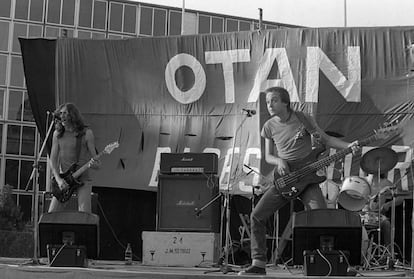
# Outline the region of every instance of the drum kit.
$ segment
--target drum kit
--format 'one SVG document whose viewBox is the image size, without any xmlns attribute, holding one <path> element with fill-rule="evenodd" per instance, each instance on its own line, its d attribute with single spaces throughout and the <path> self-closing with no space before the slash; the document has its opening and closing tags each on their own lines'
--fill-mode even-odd
<svg viewBox="0 0 414 279">
<path fill-rule="evenodd" d="M 386 268 L 390 266 L 390 262 L 395 263 L 395 255 L 394 251 L 395 239 L 395 199 L 398 195 L 396 192 L 396 186 L 392 182 L 385 178 L 385 174 L 394 168 L 397 163 L 398 159 L 397 153 L 390 148 L 380 147 L 371 150 L 365 153 L 361 159 L 360 165 L 362 170 L 369 175 L 366 177 L 352 176 L 344 178 L 342 184 L 327 180 L 321 188 L 327 202 L 328 207 L 333 207 L 337 208 L 340 206 L 346 210 L 357 212 L 360 214 L 363 227 L 366 236 L 370 232 L 378 232 L 377 242 L 380 243 L 381 236 L 381 223 L 386 217 L 382 214 L 380 205 L 374 210 L 370 209 L 368 204 L 375 199 L 379 201 L 384 200 L 380 195 L 387 195 L 387 198 L 392 200 L 391 215 L 391 243 L 384 249 L 388 252 Z M 367 255 L 366 259 L 368 262 L 366 267 L 373 268 L 372 260 L 379 262 L 375 259 L 375 251 L 368 255 L 368 244 L 366 248 Z M 383 250 L 381 255 L 384 256 Z"/>
</svg>

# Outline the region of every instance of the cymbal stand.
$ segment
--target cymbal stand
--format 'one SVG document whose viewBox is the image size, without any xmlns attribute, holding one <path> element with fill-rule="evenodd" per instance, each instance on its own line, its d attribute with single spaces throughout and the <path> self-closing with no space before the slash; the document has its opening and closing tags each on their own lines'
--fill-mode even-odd
<svg viewBox="0 0 414 279">
<path fill-rule="evenodd" d="M 378 195 L 378 233 L 378 245 L 381 245 L 381 205 L 381 193 L 379 190 Z M 380 185 L 381 177 L 380 178 L 381 172 L 381 161 L 379 158 L 378 163 L 377 181 L 377 185 Z M 378 249 L 378 250 L 378 254 L 380 257 L 381 253 L 380 249 Z"/>
<path fill-rule="evenodd" d="M 239 130 L 241 129 L 246 120 L 254 114 L 247 110 L 247 113 L 235 131 L 233 139 L 232 149 L 232 153 L 230 161 L 230 168 L 226 188 L 224 191 L 224 207 L 226 219 L 225 226 L 225 234 L 224 253 L 224 257 L 223 266 L 217 271 L 221 271 L 224 275 L 230 272 L 236 272 L 229 265 L 229 253 L 231 244 L 230 233 L 230 218 L 231 214 L 230 201 L 230 188 L 232 184 L 232 177 L 234 158 L 236 141 Z M 216 271 L 210 271 L 207 273 L 214 272 Z"/>
<path fill-rule="evenodd" d="M 32 261 L 25 264 L 40 264 L 38 255 L 39 247 L 39 232 L 38 228 L 39 202 L 39 196 L 38 198 L 39 188 L 38 180 L 39 172 L 39 163 L 41 155 L 46 145 L 48 139 L 53 127 L 53 121 L 48 128 L 49 117 L 47 116 L 46 127 L 47 132 L 39 152 L 35 151 L 35 157 L 32 172 L 28 181 L 25 188 L 25 191 L 28 191 L 31 182 L 32 180 L 33 194 L 34 196 L 33 201 L 34 205 L 33 206 L 34 210 L 33 211 L 33 224 L 34 230 L 33 228 L 34 244 L 34 251 Z"/>
<path fill-rule="evenodd" d="M 398 260 L 396 260 L 395 255 L 395 222 L 396 202 L 396 198 L 397 194 L 396 191 L 396 187 L 394 184 L 390 189 L 392 197 L 391 216 L 391 244 L 390 242 L 391 248 L 391 257 L 388 264 L 389 268 L 392 269 L 397 268 L 409 270 L 414 270 L 410 267 L 407 267 L 403 265 L 397 265 Z"/>
</svg>

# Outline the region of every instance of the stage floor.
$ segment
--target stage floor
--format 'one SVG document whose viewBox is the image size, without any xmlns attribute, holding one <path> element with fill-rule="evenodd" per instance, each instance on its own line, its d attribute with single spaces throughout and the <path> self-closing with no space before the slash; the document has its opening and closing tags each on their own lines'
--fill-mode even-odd
<svg viewBox="0 0 414 279">
<path fill-rule="evenodd" d="M 55 279 L 59 278 L 82 279 L 115 278 L 133 278 L 152 279 L 169 278 L 173 279 L 184 278 L 221 278 L 225 277 L 240 278 L 236 273 L 242 269 L 236 266 L 229 267 L 233 272 L 223 272 L 220 268 L 210 267 L 196 267 L 192 268 L 182 267 L 171 267 L 149 266 L 142 265 L 140 262 L 135 262 L 131 265 L 126 265 L 120 261 L 108 261 L 98 260 L 89 262 L 89 266 L 85 268 L 77 267 L 50 267 L 47 263 L 46 259 L 40 259 L 38 264 L 33 264 L 33 260 L 29 259 L 0 258 L 0 278 L 3 279 Z M 301 278 L 306 277 L 302 268 L 288 268 L 280 265 L 278 266 L 272 265 L 267 268 L 267 276 L 243 276 L 243 278 L 252 278 L 263 277 L 283 279 L 284 278 Z M 363 277 L 378 278 L 389 277 L 399 278 L 408 277 L 413 277 L 414 273 L 409 270 L 398 269 L 392 270 L 358 271 L 357 277 Z M 326 276 L 313 276 L 313 278 L 322 277 Z M 333 276 L 336 278 L 343 278 L 340 276 Z M 344 279 L 349 277 L 342 276 Z"/>
</svg>

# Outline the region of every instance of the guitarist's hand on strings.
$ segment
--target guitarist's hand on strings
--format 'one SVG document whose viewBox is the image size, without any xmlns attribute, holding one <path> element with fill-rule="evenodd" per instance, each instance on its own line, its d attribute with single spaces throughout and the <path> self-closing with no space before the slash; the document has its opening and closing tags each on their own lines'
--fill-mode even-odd
<svg viewBox="0 0 414 279">
<path fill-rule="evenodd" d="M 101 161 L 97 159 L 92 158 L 89 162 L 89 167 L 93 169 L 98 169 L 101 165 Z"/>
<path fill-rule="evenodd" d="M 60 189 L 63 190 L 69 186 L 67 182 L 62 178 L 60 176 L 56 176 L 55 179 Z"/>
<path fill-rule="evenodd" d="M 286 174 L 290 173 L 290 169 L 287 162 L 284 160 L 280 158 L 278 158 L 277 161 L 277 170 L 278 174 L 282 176 Z"/>
</svg>

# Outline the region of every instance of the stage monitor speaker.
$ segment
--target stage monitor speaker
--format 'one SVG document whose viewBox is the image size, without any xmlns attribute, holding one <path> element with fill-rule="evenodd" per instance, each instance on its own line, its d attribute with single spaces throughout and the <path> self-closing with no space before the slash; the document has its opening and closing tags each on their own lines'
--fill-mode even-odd
<svg viewBox="0 0 414 279">
<path fill-rule="evenodd" d="M 352 266 L 361 264 L 361 249 L 362 227 L 360 217 L 358 213 L 340 209 L 317 209 L 313 210 L 303 211 L 293 214 L 293 264 L 298 265 L 302 265 L 304 260 L 304 251 L 308 250 L 313 251 L 319 249 L 322 251 L 348 251 L 350 256 L 348 260 Z"/>
<path fill-rule="evenodd" d="M 67 246 L 72 245 L 81 246 L 85 246 L 88 258 L 95 259 L 98 257 L 99 251 L 99 216 L 91 213 L 76 211 L 62 211 L 58 212 L 44 213 L 39 220 L 39 241 L 40 257 L 47 257 L 48 246 L 61 246 L 64 244 Z"/>
<path fill-rule="evenodd" d="M 197 175 L 159 175 L 159 179 L 157 201 L 157 231 L 175 231 L 198 232 L 219 232 L 220 228 L 220 197 L 218 197 L 219 190 L 218 183 L 218 176 L 214 175 Z M 217 197 L 218 198 L 204 209 L 200 211 L 201 208 Z"/>
</svg>

